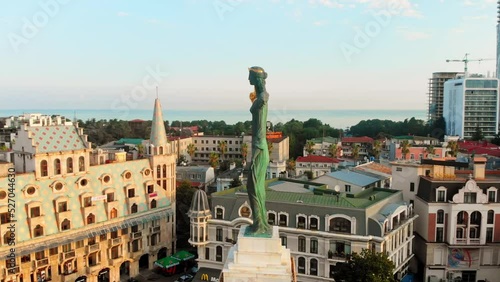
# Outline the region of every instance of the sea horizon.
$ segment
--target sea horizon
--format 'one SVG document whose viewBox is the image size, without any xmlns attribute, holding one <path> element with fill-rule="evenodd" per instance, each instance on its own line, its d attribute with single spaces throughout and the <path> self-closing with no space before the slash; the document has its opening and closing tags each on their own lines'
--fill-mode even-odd
<svg viewBox="0 0 500 282">
<path fill-rule="evenodd" d="M 285 123 L 293 119 L 301 121 L 305 121 L 311 118 L 315 118 L 335 128 L 344 128 L 353 126 L 363 120 L 376 119 L 384 120 L 401 121 L 412 118 L 427 120 L 427 109 L 409 110 L 379 109 L 346 109 L 324 110 L 298 110 L 276 109 L 269 109 L 268 116 L 268 120 L 275 124 L 280 123 Z M 74 118 L 86 121 L 94 118 L 97 120 L 106 119 L 131 120 L 135 119 L 152 120 L 153 111 L 150 109 L 112 110 L 100 109 L 82 109 L 78 110 L 58 109 L 15 109 L 11 110 L 0 110 L 0 117 L 18 116 L 29 113 L 36 113 L 50 115 L 60 115 L 73 120 Z M 228 125 L 251 120 L 251 113 L 247 110 L 181 110 L 163 109 L 163 118 L 169 122 L 176 121 L 192 121 L 196 120 L 219 121 L 225 121 Z"/>
</svg>

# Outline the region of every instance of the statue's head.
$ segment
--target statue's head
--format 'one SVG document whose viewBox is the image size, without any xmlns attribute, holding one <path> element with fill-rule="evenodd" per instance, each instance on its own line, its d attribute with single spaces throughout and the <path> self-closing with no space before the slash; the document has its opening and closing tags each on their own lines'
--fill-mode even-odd
<svg viewBox="0 0 500 282">
<path fill-rule="evenodd" d="M 260 84 L 262 85 L 265 84 L 265 79 L 267 78 L 267 74 L 264 70 L 263 68 L 256 66 L 249 68 L 249 81 L 251 85 L 255 85 Z"/>
</svg>

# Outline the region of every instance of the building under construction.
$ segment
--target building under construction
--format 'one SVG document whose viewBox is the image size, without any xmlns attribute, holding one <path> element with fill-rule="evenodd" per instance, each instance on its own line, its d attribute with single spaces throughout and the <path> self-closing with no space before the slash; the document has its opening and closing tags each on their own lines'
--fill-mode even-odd
<svg viewBox="0 0 500 282">
<path fill-rule="evenodd" d="M 444 84 L 447 80 L 456 78 L 457 72 L 437 72 L 429 79 L 428 106 L 428 121 L 434 121 L 438 119 L 443 116 L 443 102 Z"/>
</svg>

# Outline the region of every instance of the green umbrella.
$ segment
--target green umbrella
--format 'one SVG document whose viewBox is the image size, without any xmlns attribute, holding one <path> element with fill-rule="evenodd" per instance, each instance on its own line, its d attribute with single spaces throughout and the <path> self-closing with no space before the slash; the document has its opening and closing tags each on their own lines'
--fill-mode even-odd
<svg viewBox="0 0 500 282">
<path fill-rule="evenodd" d="M 179 265 L 179 259 L 176 258 L 172 256 L 169 256 L 156 261 L 154 264 L 157 266 L 164 268 L 168 268 L 174 266 Z"/>
<path fill-rule="evenodd" d="M 186 251 L 180 251 L 171 256 L 181 261 L 185 261 L 191 259 L 195 257 L 196 256 Z"/>
</svg>

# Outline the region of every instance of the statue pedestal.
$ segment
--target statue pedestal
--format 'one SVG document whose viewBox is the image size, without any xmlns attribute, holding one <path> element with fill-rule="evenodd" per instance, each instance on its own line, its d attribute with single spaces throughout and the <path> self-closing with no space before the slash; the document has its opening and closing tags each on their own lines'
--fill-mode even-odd
<svg viewBox="0 0 500 282">
<path fill-rule="evenodd" d="M 272 238 L 250 237 L 244 235 L 246 226 L 241 226 L 237 244 L 232 247 L 229 252 L 222 272 L 223 282 L 258 282 L 262 281 L 285 282 L 289 282 L 293 280 L 290 251 L 281 245 L 281 240 L 279 236 L 279 228 L 273 225 Z"/>
</svg>

